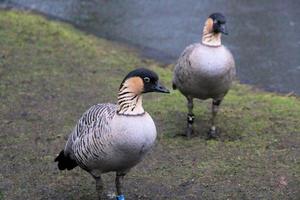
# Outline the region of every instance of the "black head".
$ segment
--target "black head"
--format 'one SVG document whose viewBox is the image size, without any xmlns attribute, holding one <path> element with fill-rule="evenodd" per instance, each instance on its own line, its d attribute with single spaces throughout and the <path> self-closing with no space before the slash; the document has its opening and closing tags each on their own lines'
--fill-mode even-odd
<svg viewBox="0 0 300 200">
<path fill-rule="evenodd" d="M 209 19 L 210 17 L 213 21 L 213 31 L 216 33 L 222 33 L 227 35 L 228 33 L 226 29 L 226 19 L 224 15 L 220 13 L 214 13 L 209 16 Z"/>
<path fill-rule="evenodd" d="M 138 77 L 142 80 L 143 86 L 142 93 L 155 92 L 169 93 L 169 90 L 167 89 L 162 85 L 158 82 L 159 78 L 157 74 L 154 72 L 148 69 L 142 68 L 138 68 L 128 73 L 127 75 L 122 82 L 120 88 L 123 86 L 124 82 L 130 79 Z M 135 84 L 140 84 L 137 82 L 133 83 Z M 136 87 L 138 87 L 140 86 L 136 85 Z"/>
</svg>

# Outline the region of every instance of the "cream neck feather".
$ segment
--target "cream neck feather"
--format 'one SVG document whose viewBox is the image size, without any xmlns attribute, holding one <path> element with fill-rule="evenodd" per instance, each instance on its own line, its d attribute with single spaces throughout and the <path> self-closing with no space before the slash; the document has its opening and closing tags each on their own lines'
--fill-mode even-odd
<svg viewBox="0 0 300 200">
<path fill-rule="evenodd" d="M 120 90 L 118 94 L 118 107 L 117 114 L 122 115 L 141 115 L 145 113 L 145 112 L 142 105 L 142 94 L 137 92 L 133 90 L 135 89 L 130 88 L 130 84 L 126 84 L 126 82 L 125 82 L 120 89 Z"/>
<path fill-rule="evenodd" d="M 202 40 L 202 44 L 209 46 L 218 47 L 216 46 L 221 46 L 221 33 L 214 33 L 213 30 L 213 20 L 210 18 L 208 18 L 204 26 L 203 31 Z"/>
</svg>

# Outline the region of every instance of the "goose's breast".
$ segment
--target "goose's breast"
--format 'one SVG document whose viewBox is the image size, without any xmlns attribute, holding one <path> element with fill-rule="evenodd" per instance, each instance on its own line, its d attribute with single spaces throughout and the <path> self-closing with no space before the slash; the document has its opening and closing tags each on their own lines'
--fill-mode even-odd
<svg viewBox="0 0 300 200">
<path fill-rule="evenodd" d="M 220 76 L 226 76 L 226 74 L 230 72 L 234 67 L 234 61 L 232 55 L 229 50 L 225 47 L 224 46 L 218 47 L 208 47 L 201 45 L 197 47 L 199 48 L 195 48 L 191 54 L 189 58 L 191 63 L 191 67 L 194 72 L 207 78 L 211 77 L 214 78 Z"/>
<path fill-rule="evenodd" d="M 128 116 L 116 115 L 113 121 L 112 126 L 113 137 L 112 140 L 112 144 L 115 157 L 114 158 L 117 162 L 124 163 L 121 165 L 126 165 L 129 167 L 137 164 L 150 149 L 153 145 L 155 141 L 157 133 L 155 125 L 151 117 L 147 112 L 142 116 Z"/>
<path fill-rule="evenodd" d="M 190 62 L 190 67 L 186 70 L 188 70 L 190 75 L 185 84 L 183 89 L 185 93 L 190 94 L 195 97 L 202 99 L 211 98 L 220 98 L 225 95 L 230 87 L 232 81 L 235 75 L 235 66 L 233 58 L 230 52 L 223 46 L 215 48 L 211 47 L 200 46 L 194 49 L 189 58 Z"/>
</svg>

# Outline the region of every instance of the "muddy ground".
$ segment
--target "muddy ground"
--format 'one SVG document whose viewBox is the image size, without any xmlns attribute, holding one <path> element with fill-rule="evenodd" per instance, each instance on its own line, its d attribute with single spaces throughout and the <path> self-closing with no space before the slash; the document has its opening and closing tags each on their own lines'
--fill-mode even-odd
<svg viewBox="0 0 300 200">
<path fill-rule="evenodd" d="M 164 66 L 153 61 L 141 59 L 136 50 L 116 43 L 97 38 L 79 31 L 69 25 L 48 20 L 42 17 L 26 12 L 7 11 L 1 10 L 0 15 L 0 148 L 0 199 L 54 199 L 59 200 L 76 199 L 87 200 L 96 198 L 94 179 L 81 169 L 60 172 L 53 161 L 56 155 L 64 146 L 66 138 L 82 113 L 93 104 L 104 102 L 116 102 L 117 90 L 121 81 L 128 71 L 139 66 L 144 66 L 154 70 L 159 74 L 164 84 L 171 87 L 172 66 Z M 218 126 L 221 132 L 220 140 L 214 141 L 206 141 L 206 133 L 209 127 L 210 103 L 197 101 L 195 106 L 196 122 L 196 135 L 190 140 L 176 136 L 184 131 L 186 115 L 185 99 L 176 90 L 169 95 L 147 94 L 144 98 L 144 107 L 152 116 L 157 125 L 159 134 L 156 145 L 144 161 L 134 168 L 125 178 L 125 193 L 128 199 L 184 199 L 300 199 L 299 187 L 300 183 L 300 99 L 296 97 L 260 91 L 236 82 L 230 93 L 226 96 L 218 117 Z M 114 192 L 114 178 L 112 173 L 104 176 L 107 192 Z"/>
</svg>

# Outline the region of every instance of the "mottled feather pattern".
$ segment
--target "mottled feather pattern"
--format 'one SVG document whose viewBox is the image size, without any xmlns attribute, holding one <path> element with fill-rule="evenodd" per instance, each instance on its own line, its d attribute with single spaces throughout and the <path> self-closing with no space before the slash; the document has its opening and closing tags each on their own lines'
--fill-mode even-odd
<svg viewBox="0 0 300 200">
<path fill-rule="evenodd" d="M 174 75 L 177 74 L 182 74 L 182 76 L 174 76 L 173 79 L 173 84 L 177 89 L 178 87 L 178 83 L 180 83 L 179 85 L 183 83 L 185 78 L 188 78 L 190 75 L 188 70 L 185 69 L 191 67 L 191 63 L 190 62 L 189 57 L 194 48 L 195 48 L 196 44 L 192 44 L 185 48 L 178 60 L 175 66 L 175 71 Z"/>
<path fill-rule="evenodd" d="M 113 104 L 98 104 L 93 106 L 85 112 L 78 122 L 73 132 L 70 137 L 67 145 L 65 151 L 71 153 L 81 167 L 87 169 L 91 162 L 97 161 L 98 156 L 105 156 L 106 152 L 102 151 L 105 145 L 110 145 L 105 141 L 109 141 L 108 139 L 111 128 L 110 123 L 115 114 L 116 114 L 117 106 Z"/>
</svg>

